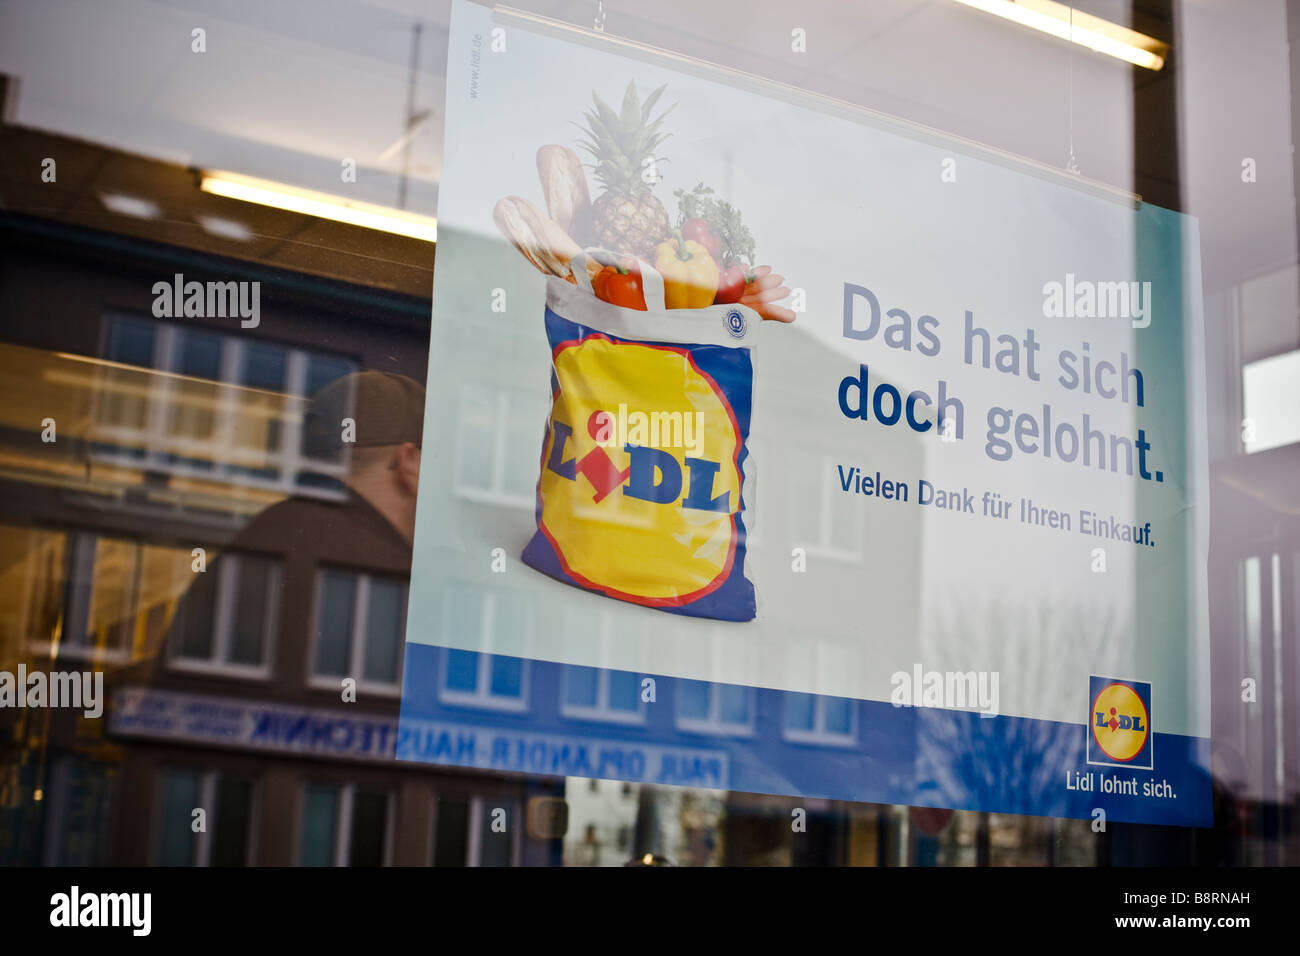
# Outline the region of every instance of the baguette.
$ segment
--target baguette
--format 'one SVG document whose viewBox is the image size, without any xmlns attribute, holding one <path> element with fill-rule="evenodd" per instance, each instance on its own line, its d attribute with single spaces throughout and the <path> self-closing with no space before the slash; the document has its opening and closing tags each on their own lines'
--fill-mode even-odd
<svg viewBox="0 0 1300 956">
<path fill-rule="evenodd" d="M 538 149 L 536 160 L 548 214 L 565 232 L 584 243 L 588 237 L 591 218 L 591 203 L 585 171 L 576 152 L 568 147 L 557 145 L 544 145 Z"/>
<path fill-rule="evenodd" d="M 581 247 L 553 220 L 523 197 L 509 196 L 497 201 L 492 217 L 500 231 L 543 274 L 565 277 L 570 274 L 570 261 L 581 251 Z"/>
</svg>

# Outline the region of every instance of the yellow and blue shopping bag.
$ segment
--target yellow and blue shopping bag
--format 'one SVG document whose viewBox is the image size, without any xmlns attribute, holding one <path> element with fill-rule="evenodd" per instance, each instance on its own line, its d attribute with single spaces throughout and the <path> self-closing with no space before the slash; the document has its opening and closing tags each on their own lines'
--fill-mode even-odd
<svg viewBox="0 0 1300 956">
<path fill-rule="evenodd" d="M 562 582 L 616 599 L 678 614 L 742 622 L 756 617 L 755 590 L 746 568 L 746 475 L 754 470 L 748 451 L 754 375 L 752 349 L 759 316 L 740 304 L 669 310 L 663 307 L 662 280 L 643 262 L 647 311 L 620 308 L 592 296 L 583 268 L 576 268 L 577 286 L 556 277 L 548 279 L 545 328 L 552 355 L 552 406 L 542 445 L 536 507 L 537 530 L 521 555 L 526 564 Z"/>
</svg>

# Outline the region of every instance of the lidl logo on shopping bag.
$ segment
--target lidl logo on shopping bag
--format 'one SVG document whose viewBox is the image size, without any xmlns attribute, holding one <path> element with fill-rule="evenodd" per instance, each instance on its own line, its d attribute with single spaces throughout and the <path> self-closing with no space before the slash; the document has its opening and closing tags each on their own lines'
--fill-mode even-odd
<svg viewBox="0 0 1300 956">
<path fill-rule="evenodd" d="M 525 562 L 566 582 L 630 602 L 686 614 L 744 621 L 754 617 L 753 587 L 744 575 L 743 477 L 753 373 L 747 349 L 716 346 L 630 341 L 580 327 L 551 313 L 547 324 L 552 343 L 552 412 L 543 446 L 538 491 L 538 532 L 523 554 Z"/>
</svg>

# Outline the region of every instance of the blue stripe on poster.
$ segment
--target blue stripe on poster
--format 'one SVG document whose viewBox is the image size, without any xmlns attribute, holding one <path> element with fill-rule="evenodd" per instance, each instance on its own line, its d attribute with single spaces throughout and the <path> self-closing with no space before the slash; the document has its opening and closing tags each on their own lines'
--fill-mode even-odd
<svg viewBox="0 0 1300 956">
<path fill-rule="evenodd" d="M 1086 762 L 1087 725 L 932 708 L 897 708 L 890 704 L 654 676 L 655 702 L 641 701 L 642 682 L 648 675 L 488 655 L 407 643 L 397 759 L 556 776 L 576 776 L 842 800 L 1087 819 L 1104 809 L 1107 821 L 1192 826 L 1212 826 L 1209 740 L 1155 732 L 1153 770 L 1091 765 Z"/>
</svg>

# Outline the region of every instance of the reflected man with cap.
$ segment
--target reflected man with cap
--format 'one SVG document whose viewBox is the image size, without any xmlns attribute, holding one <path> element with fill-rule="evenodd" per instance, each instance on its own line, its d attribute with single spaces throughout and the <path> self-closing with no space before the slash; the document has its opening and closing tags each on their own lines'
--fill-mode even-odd
<svg viewBox="0 0 1300 956">
<path fill-rule="evenodd" d="M 319 390 L 303 421 L 303 452 L 314 459 L 348 462 L 342 481 L 348 492 L 346 502 L 292 495 L 258 513 L 222 550 L 222 557 L 194 582 L 180 602 L 168 632 L 174 648 L 186 640 L 186 632 L 207 634 L 218 611 L 217 567 L 225 555 L 236 554 L 271 560 L 279 567 L 277 635 L 269 665 L 275 673 L 303 673 L 307 664 L 319 572 L 323 567 L 409 580 L 421 451 L 425 389 L 409 377 L 387 372 L 365 371 L 345 375 Z"/>
</svg>

